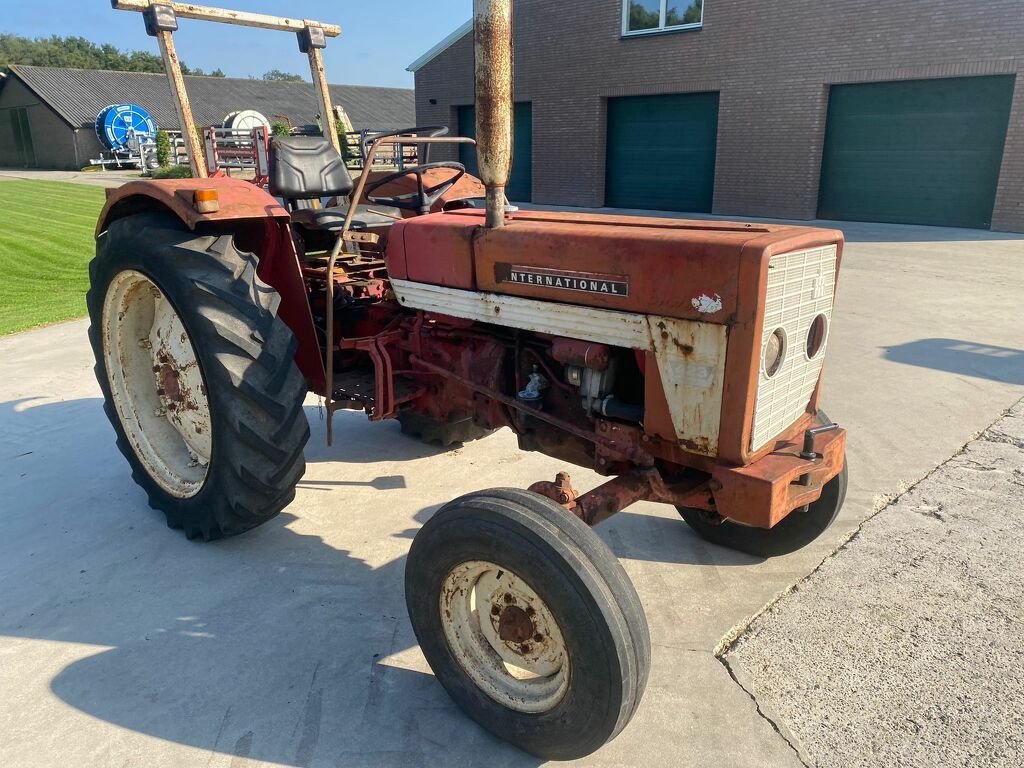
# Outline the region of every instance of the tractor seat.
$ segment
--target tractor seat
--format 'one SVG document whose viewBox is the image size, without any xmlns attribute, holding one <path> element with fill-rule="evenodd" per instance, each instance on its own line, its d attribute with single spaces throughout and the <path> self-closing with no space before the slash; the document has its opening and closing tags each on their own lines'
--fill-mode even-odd
<svg viewBox="0 0 1024 768">
<path fill-rule="evenodd" d="M 292 222 L 306 228 L 332 232 L 340 231 L 344 223 L 349 208 L 340 206 L 325 208 L 301 208 L 291 212 L 291 218 Z M 351 230 L 359 230 L 376 227 L 389 226 L 397 219 L 367 210 L 364 206 L 359 206 L 351 224 Z"/>
<path fill-rule="evenodd" d="M 309 229 L 338 233 L 342 227 L 347 213 L 347 207 L 311 208 L 311 202 L 329 198 L 343 198 L 352 194 L 355 185 L 342 157 L 327 138 L 318 136 L 273 137 L 270 148 L 269 167 L 269 190 L 272 195 L 284 199 L 294 223 Z M 387 226 L 395 220 L 360 208 L 352 224 L 352 229 Z"/>
</svg>

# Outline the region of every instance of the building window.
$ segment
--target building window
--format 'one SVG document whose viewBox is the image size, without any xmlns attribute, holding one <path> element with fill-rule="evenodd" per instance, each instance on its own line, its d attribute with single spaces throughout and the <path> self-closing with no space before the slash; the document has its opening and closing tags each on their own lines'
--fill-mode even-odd
<svg viewBox="0 0 1024 768">
<path fill-rule="evenodd" d="M 701 28 L 703 20 L 703 0 L 623 0 L 623 35 L 632 35 Z"/>
</svg>

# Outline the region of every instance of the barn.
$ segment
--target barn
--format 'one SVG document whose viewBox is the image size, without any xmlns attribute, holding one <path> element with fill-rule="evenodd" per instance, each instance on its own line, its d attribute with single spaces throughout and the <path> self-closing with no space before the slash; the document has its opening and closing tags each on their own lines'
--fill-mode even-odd
<svg viewBox="0 0 1024 768">
<path fill-rule="evenodd" d="M 165 74 L 70 69 L 14 65 L 0 83 L 0 167 L 78 170 L 100 155 L 101 148 L 95 132 L 96 115 L 108 105 L 128 102 L 138 104 L 151 113 L 160 129 L 181 130 Z M 315 124 L 317 117 L 317 100 L 311 83 L 189 76 L 185 78 L 197 125 L 219 125 L 227 114 L 242 109 L 256 109 L 271 120 L 300 125 Z M 397 130 L 415 125 L 414 95 L 411 89 L 342 85 L 330 85 L 332 101 L 344 107 L 356 130 Z"/>
</svg>

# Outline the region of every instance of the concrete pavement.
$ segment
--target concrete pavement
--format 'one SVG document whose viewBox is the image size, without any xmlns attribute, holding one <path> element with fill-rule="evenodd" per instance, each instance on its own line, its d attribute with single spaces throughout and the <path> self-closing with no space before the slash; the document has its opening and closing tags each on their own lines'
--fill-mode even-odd
<svg viewBox="0 0 1024 768">
<path fill-rule="evenodd" d="M 1005 417 L 863 527 L 854 539 L 773 608 L 758 618 L 725 658 L 731 670 L 801 754 L 806 764 L 826 768 L 889 766 L 945 766 L 1018 768 L 1024 761 L 1024 644 L 1024 571 L 1018 566 L 1024 529 L 1024 400 Z"/>
<path fill-rule="evenodd" d="M 0 182 L 13 179 L 52 181 L 73 183 L 104 187 L 118 187 L 130 181 L 141 179 L 141 174 L 138 170 L 126 169 L 120 169 L 84 172 L 80 171 L 37 171 L 26 169 L 0 169 Z"/>
<path fill-rule="evenodd" d="M 431 676 L 413 640 L 400 591 L 404 557 L 416 529 L 438 506 L 460 493 L 500 485 L 522 486 L 553 475 L 560 465 L 542 456 L 518 453 L 511 435 L 503 433 L 448 453 L 402 438 L 394 424 L 371 425 L 355 414 L 339 414 L 337 447 L 327 450 L 315 400 L 306 409 L 313 429 L 308 469 L 294 504 L 277 520 L 246 536 L 212 545 L 194 545 L 164 526 L 133 484 L 100 408 L 83 321 L 0 339 L 0 525 L 0 691 L 0 766 L 34 766 L 472 765 L 527 766 L 538 762 L 491 738 L 458 712 Z M 713 653 L 778 594 L 807 575 L 892 493 L 922 477 L 960 448 L 1021 396 L 1019 306 L 1024 290 L 1024 238 L 970 231 L 847 223 L 847 247 L 826 372 L 825 404 L 831 416 L 850 429 L 851 490 L 840 520 L 820 541 L 793 556 L 762 562 L 704 544 L 666 507 L 642 503 L 599 529 L 636 583 L 652 629 L 653 669 L 645 700 L 627 731 L 584 763 L 590 765 L 800 766 L 800 759 Z M 598 477 L 576 469 L 572 476 L 582 490 L 597 484 Z"/>
</svg>

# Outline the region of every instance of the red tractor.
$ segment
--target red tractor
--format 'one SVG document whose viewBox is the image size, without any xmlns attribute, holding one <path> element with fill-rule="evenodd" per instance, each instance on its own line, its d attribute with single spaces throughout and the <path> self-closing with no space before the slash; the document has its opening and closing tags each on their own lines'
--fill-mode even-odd
<svg viewBox="0 0 1024 768">
<path fill-rule="evenodd" d="M 479 181 L 454 162 L 432 162 L 392 173 L 371 171 L 377 147 L 472 142 L 421 128 L 374 139 L 358 182 L 351 179 L 334 136 L 275 138 L 269 147 L 269 188 L 205 172 L 171 38 L 179 16 L 295 31 L 310 60 L 324 126 L 332 113 L 319 52 L 338 27 L 177 3 L 113 0 L 114 8 L 144 11 L 147 31 L 159 39 L 192 153 L 194 179 L 133 182 L 111 192 L 99 221 L 88 302 L 97 375 L 119 446 L 153 506 L 190 539 L 209 540 L 244 532 L 277 515 L 294 497 L 309 431 L 302 404 L 309 391 L 325 399 L 329 416 L 339 409 L 364 411 L 372 422 L 398 418 L 406 431 L 447 444 L 476 439 L 508 427 L 523 448 L 594 470 L 610 479 L 590 493 L 577 494 L 565 472 L 528 488 L 487 490 L 453 500 L 422 526 L 405 567 L 407 604 L 416 636 L 437 678 L 469 716 L 499 736 L 543 758 L 566 759 L 589 754 L 623 730 L 640 703 L 652 649 L 642 606 L 624 571 L 591 527 L 640 499 L 672 504 L 699 535 L 718 544 L 766 557 L 792 551 L 819 537 L 839 513 L 846 490 L 845 435 L 818 407 L 843 238 L 840 232 L 791 226 L 519 211 L 508 205 L 503 191 L 511 168 L 511 1 L 475 0 Z"/>
</svg>

